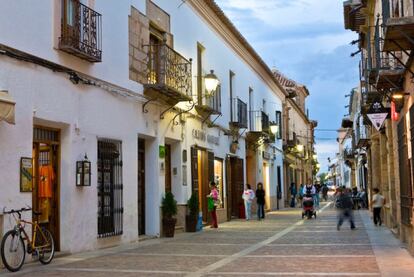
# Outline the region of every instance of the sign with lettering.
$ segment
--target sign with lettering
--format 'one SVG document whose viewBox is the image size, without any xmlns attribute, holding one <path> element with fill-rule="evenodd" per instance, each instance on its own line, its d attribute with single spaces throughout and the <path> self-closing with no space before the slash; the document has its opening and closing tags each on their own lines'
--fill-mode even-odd
<svg viewBox="0 0 414 277">
<path fill-rule="evenodd" d="M 208 135 L 203 131 L 201 130 L 194 129 L 193 128 L 192 133 L 193 138 L 202 141 L 206 141 L 211 144 L 219 145 L 219 138 L 218 136 Z"/>
<path fill-rule="evenodd" d="M 368 119 L 369 118 L 373 125 L 376 129 L 378 131 L 380 130 L 384 122 L 388 115 L 388 110 L 384 108 L 381 102 L 374 102 L 370 108 L 367 114 Z"/>
</svg>

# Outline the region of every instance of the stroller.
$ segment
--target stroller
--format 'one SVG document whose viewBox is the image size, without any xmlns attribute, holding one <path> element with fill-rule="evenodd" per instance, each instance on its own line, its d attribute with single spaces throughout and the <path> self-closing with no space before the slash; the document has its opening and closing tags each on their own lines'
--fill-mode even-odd
<svg viewBox="0 0 414 277">
<path fill-rule="evenodd" d="M 303 198 L 302 206 L 303 206 L 302 216 L 302 220 L 305 216 L 309 219 L 313 218 L 311 217 L 314 216 L 315 218 L 317 217 L 316 212 L 314 208 L 314 203 L 312 195 L 308 194 L 306 194 Z"/>
</svg>

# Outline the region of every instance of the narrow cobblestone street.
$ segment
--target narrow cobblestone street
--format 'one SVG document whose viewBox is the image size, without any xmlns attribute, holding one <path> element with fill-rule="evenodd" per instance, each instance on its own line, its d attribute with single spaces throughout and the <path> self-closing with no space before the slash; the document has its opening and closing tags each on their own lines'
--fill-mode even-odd
<svg viewBox="0 0 414 277">
<path fill-rule="evenodd" d="M 385 227 L 376 227 L 371 223 L 368 211 L 355 212 L 357 230 L 350 230 L 348 222 L 343 225 L 340 231 L 336 231 L 336 212 L 328 204 L 324 203 L 317 219 L 307 220 L 300 220 L 300 209 L 292 209 L 269 213 L 264 221 L 245 221 L 237 220 L 221 224 L 218 230 L 206 229 L 197 233 L 179 233 L 172 239 L 155 239 L 119 247 L 57 258 L 48 266 L 42 266 L 37 263 L 26 264 L 21 271 L 13 276 L 47 276 L 400 276 L 411 276 L 414 269 L 414 260 Z M 2 274 L 8 274 L 3 269 Z"/>
</svg>

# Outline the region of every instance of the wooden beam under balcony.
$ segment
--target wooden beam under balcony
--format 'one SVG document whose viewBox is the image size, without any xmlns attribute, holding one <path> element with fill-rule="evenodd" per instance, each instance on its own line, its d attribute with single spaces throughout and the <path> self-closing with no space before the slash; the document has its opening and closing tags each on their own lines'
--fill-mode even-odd
<svg viewBox="0 0 414 277">
<path fill-rule="evenodd" d="M 393 51 L 410 50 L 414 49 L 414 43 L 413 45 L 414 37 L 414 16 L 405 16 L 407 17 L 402 17 L 388 18 L 386 24 L 384 32 L 384 42 L 383 51 Z"/>
</svg>

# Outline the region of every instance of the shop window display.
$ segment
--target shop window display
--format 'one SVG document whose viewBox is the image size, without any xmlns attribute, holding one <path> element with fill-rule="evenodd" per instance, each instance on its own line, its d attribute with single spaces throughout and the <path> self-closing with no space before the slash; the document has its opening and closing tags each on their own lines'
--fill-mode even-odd
<svg viewBox="0 0 414 277">
<path fill-rule="evenodd" d="M 224 191 L 223 184 L 223 161 L 218 159 L 215 159 L 214 162 L 214 174 L 215 182 L 217 185 L 217 189 L 219 193 L 220 203 L 219 208 L 224 208 L 224 204 L 223 191 Z"/>
</svg>

